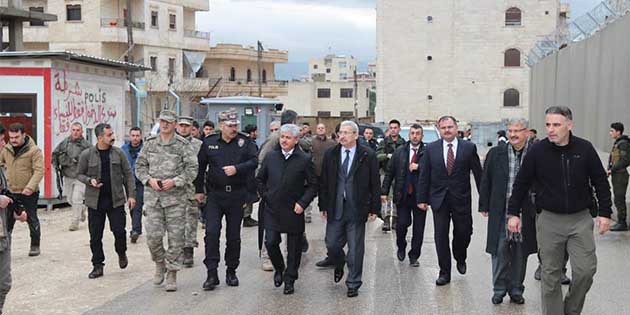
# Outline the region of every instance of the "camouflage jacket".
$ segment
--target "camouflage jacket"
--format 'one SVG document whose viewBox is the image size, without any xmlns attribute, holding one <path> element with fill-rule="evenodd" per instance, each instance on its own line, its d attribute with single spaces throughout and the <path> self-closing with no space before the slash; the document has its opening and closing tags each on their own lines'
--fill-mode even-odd
<svg viewBox="0 0 630 315">
<path fill-rule="evenodd" d="M 609 159 L 609 163 L 608 168 L 612 173 L 619 172 L 625 172 L 627 167 L 630 166 L 630 139 L 627 135 L 623 135 L 615 141 Z"/>
<path fill-rule="evenodd" d="M 150 208 L 157 206 L 158 204 L 163 207 L 179 205 L 184 205 L 190 193 L 189 186 L 195 178 L 198 171 L 197 153 L 189 141 L 182 137 L 175 134 L 169 142 L 164 142 L 159 134 L 157 135 L 147 138 L 136 162 L 136 177 L 146 186 L 144 198 L 144 203 Z M 176 186 L 167 191 L 154 191 L 147 182 L 153 178 L 159 180 L 173 179 Z"/>
<path fill-rule="evenodd" d="M 388 155 L 393 154 L 398 147 L 402 146 L 407 142 L 403 138 L 399 136 L 395 142 L 389 135 L 388 137 L 384 138 L 382 142 L 378 145 L 376 153 L 377 154 L 377 158 L 382 168 L 386 167 L 387 163 L 389 159 Z"/>
<path fill-rule="evenodd" d="M 70 135 L 57 145 L 53 152 L 53 166 L 56 168 L 61 166 L 63 176 L 71 178 L 77 178 L 77 169 L 79 157 L 83 151 L 91 146 L 89 142 L 84 138 L 82 137 L 76 140 L 72 140 Z"/>
<path fill-rule="evenodd" d="M 195 154 L 195 158 L 198 158 L 197 157 L 202 145 L 203 145 L 203 141 L 197 138 L 190 136 L 185 138 L 185 139 L 189 140 Z M 189 199 L 196 205 L 197 203 L 194 197 L 195 191 L 195 187 L 194 182 L 191 181 L 188 186 L 190 196 Z M 198 169 L 196 173 L 195 171 L 195 178 L 197 177 Z"/>
</svg>

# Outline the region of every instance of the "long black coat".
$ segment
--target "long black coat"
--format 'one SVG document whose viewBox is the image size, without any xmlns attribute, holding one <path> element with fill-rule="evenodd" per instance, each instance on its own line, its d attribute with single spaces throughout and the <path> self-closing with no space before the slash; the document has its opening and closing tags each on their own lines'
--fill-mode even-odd
<svg viewBox="0 0 630 315">
<path fill-rule="evenodd" d="M 378 162 L 375 152 L 369 148 L 357 142 L 357 148 L 349 172 L 349 176 L 354 176 L 353 196 L 355 196 L 357 203 L 357 215 L 354 219 L 355 222 L 366 222 L 369 214 L 375 214 L 380 217 L 381 216 L 380 185 L 380 178 Z M 335 214 L 338 172 L 341 164 L 341 143 L 327 150 L 324 156 L 319 187 L 319 207 L 321 212 L 326 211 L 327 215 L 328 221 L 334 220 Z"/>
<path fill-rule="evenodd" d="M 506 198 L 509 172 L 508 149 L 508 145 L 502 144 L 490 150 L 486 157 L 480 190 L 479 207 L 480 212 L 489 212 L 487 234 L 487 239 L 486 252 L 492 254 L 496 254 L 500 229 L 505 229 Z M 530 196 L 524 206 L 521 219 L 525 253 L 530 254 L 537 252 L 537 246 L 535 220 L 536 212 Z"/>
<path fill-rule="evenodd" d="M 305 231 L 304 212 L 298 215 L 294 211 L 296 202 L 305 210 L 317 194 L 317 179 L 314 169 L 314 165 L 309 155 L 296 148 L 287 160 L 282 153 L 281 149 L 277 148 L 267 154 L 256 177 L 256 180 L 260 194 L 265 202 L 265 228 L 282 233 L 301 233 Z"/>
</svg>

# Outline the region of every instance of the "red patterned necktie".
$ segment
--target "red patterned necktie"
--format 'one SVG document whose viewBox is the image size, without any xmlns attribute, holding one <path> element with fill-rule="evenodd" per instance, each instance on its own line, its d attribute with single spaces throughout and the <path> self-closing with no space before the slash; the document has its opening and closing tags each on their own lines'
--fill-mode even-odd
<svg viewBox="0 0 630 315">
<path fill-rule="evenodd" d="M 417 158 L 417 154 L 418 148 L 412 148 L 413 152 L 414 152 L 411 159 L 410 164 L 416 163 Z M 407 190 L 408 194 L 412 194 L 413 192 L 413 187 L 412 183 L 409 183 Z"/>
<path fill-rule="evenodd" d="M 455 159 L 453 149 L 453 144 L 451 143 L 448 144 L 447 163 L 447 172 L 449 176 L 451 175 L 454 169 L 455 161 Z"/>
</svg>

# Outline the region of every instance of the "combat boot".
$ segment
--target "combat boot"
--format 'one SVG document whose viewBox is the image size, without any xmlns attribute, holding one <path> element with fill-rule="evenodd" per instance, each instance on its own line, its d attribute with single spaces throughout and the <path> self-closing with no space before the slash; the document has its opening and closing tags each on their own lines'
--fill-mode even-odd
<svg viewBox="0 0 630 315">
<path fill-rule="evenodd" d="M 186 247 L 184 248 L 183 249 L 183 266 L 187 268 L 189 268 L 193 267 L 194 261 L 193 257 L 194 253 L 193 248 L 191 247 Z"/>
<path fill-rule="evenodd" d="M 166 281 L 165 290 L 168 292 L 173 292 L 177 290 L 176 279 L 176 275 L 177 271 L 174 271 L 170 270 L 172 271 L 168 271 L 166 275 Z"/>
<path fill-rule="evenodd" d="M 157 286 L 161 285 L 163 283 L 166 271 L 166 267 L 164 262 L 156 262 L 156 269 L 153 280 L 153 284 Z"/>
</svg>

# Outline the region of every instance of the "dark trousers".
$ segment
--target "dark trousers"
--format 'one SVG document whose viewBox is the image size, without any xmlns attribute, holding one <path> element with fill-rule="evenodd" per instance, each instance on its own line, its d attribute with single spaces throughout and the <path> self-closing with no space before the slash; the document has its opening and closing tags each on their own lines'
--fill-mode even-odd
<svg viewBox="0 0 630 315">
<path fill-rule="evenodd" d="M 217 270 L 220 259 L 220 238 L 222 226 L 222 220 L 225 215 L 226 219 L 226 248 L 224 257 L 228 271 L 235 271 L 238 267 L 240 263 L 241 240 L 240 231 L 243 212 L 242 208 L 245 201 L 245 189 L 241 189 L 230 192 L 222 192 L 210 191 L 208 195 L 205 211 L 206 221 L 205 240 L 205 256 L 204 263 L 209 271 Z"/>
<path fill-rule="evenodd" d="M 139 235 L 142 234 L 142 213 L 143 205 L 144 185 L 136 183 L 136 203 L 134 207 L 130 211 L 132 222 L 132 229 L 130 233 Z"/>
<path fill-rule="evenodd" d="M 409 226 L 412 226 L 412 231 L 411 248 L 408 255 L 411 260 L 415 260 L 420 257 L 424 234 L 426 219 L 426 212 L 419 209 L 411 200 L 407 202 L 403 202 L 398 208 L 398 220 L 396 228 L 397 242 L 397 246 L 399 250 L 406 250 L 407 243 L 406 238 Z"/>
<path fill-rule="evenodd" d="M 628 186 L 629 180 L 629 176 L 626 170 L 623 172 L 618 172 L 612 173 L 611 178 L 613 188 L 614 202 L 615 207 L 617 210 L 617 216 L 618 222 L 622 223 L 626 223 L 627 212 L 626 205 L 626 194 Z"/>
<path fill-rule="evenodd" d="M 433 211 L 434 221 L 434 236 L 441 276 L 447 276 L 450 280 L 451 270 L 451 250 L 449 244 L 450 240 L 449 235 L 451 219 L 453 223 L 453 238 L 452 243 L 454 259 L 458 262 L 465 262 L 467 255 L 467 249 L 470 243 L 473 230 L 471 208 L 467 205 L 458 205 L 453 201 L 453 197 L 447 192 L 441 208 Z"/>
<path fill-rule="evenodd" d="M 348 275 L 346 279 L 346 284 L 348 288 L 357 289 L 362 285 L 362 274 L 365 246 L 365 222 L 358 222 L 345 216 L 339 220 L 328 220 L 326 228 L 326 244 L 329 257 L 333 264 L 338 267 L 343 266 L 346 262 L 348 266 Z M 343 249 L 346 244 L 348 245 L 347 257 Z"/>
<path fill-rule="evenodd" d="M 523 283 L 525 278 L 527 259 L 524 248 L 524 244 L 520 242 L 507 241 L 505 227 L 503 226 L 500 231 L 496 255 L 492 255 L 493 290 L 495 294 L 502 296 L 508 294 L 511 296 L 522 296 L 524 291 L 524 287 Z"/>
<path fill-rule="evenodd" d="M 29 227 L 30 237 L 32 246 L 40 246 L 41 231 L 40 224 L 37 213 L 37 207 L 39 192 L 34 192 L 32 195 L 28 196 L 21 194 L 14 194 L 17 200 L 19 200 L 24 206 L 24 210 L 27 214 L 27 223 Z M 12 232 L 16 221 L 11 213 L 8 217 L 8 228 L 9 232 Z"/>
<path fill-rule="evenodd" d="M 303 233 L 287 233 L 287 259 L 286 266 L 280 249 L 281 237 L 281 233 L 267 229 L 265 231 L 265 244 L 270 259 L 276 271 L 284 271 L 284 282 L 293 282 L 298 279 L 298 271 L 300 264 L 302 252 L 302 247 Z"/>
<path fill-rule="evenodd" d="M 104 255 L 102 241 L 106 217 L 109 221 L 110 229 L 115 237 L 115 250 L 118 255 L 122 255 L 126 253 L 127 248 L 126 239 L 126 232 L 125 228 L 126 224 L 126 215 L 123 207 L 117 207 L 119 208 L 107 209 L 98 209 L 88 208 L 88 225 L 90 236 L 90 247 L 92 254 L 92 264 L 95 266 L 104 264 L 105 257 Z"/>
</svg>

